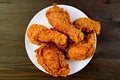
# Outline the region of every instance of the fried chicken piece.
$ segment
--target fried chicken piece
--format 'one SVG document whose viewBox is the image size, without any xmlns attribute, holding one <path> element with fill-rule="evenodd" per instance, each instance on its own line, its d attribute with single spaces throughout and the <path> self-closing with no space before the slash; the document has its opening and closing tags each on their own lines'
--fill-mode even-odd
<svg viewBox="0 0 120 80">
<path fill-rule="evenodd" d="M 56 77 L 60 76 L 65 77 L 69 74 L 70 70 L 67 63 L 66 64 L 65 58 L 61 51 L 59 51 L 55 45 L 51 43 L 47 44 L 42 44 L 41 47 L 36 50 L 35 50 L 37 58 L 38 63 L 51 75 L 55 77 Z"/>
<path fill-rule="evenodd" d="M 57 31 L 48 29 L 44 26 L 42 25 L 34 24 L 30 26 L 27 32 L 27 35 L 31 42 L 35 44 L 40 45 L 42 41 L 43 42 L 54 42 L 59 48 L 64 49 L 66 47 L 67 43 L 66 44 L 67 40 L 67 36 Z"/>
<path fill-rule="evenodd" d="M 70 39 L 76 43 L 79 43 L 82 39 L 83 41 L 84 36 L 85 35 L 81 32 L 82 31 L 74 27 L 70 21 L 70 17 L 67 11 L 66 11 L 62 8 L 58 7 L 55 3 L 53 6 L 53 7 L 48 9 L 46 13 L 46 17 L 47 17 L 49 23 L 57 30 L 67 35 Z"/>
<path fill-rule="evenodd" d="M 86 58 L 86 54 L 90 46 L 86 44 L 79 44 L 81 43 L 77 44 L 76 43 L 71 45 L 70 46 L 68 50 L 67 57 L 67 59 L 72 60 L 82 60 Z"/>
<path fill-rule="evenodd" d="M 70 46 L 67 50 L 67 56 L 66 54 L 67 59 L 72 60 L 83 60 L 92 56 L 95 50 L 95 33 L 90 33 L 92 34 L 87 34 L 86 36 L 86 40 L 84 40 L 84 41 L 80 43 L 76 43 L 70 44 Z"/>
<path fill-rule="evenodd" d="M 83 31 L 90 32 L 94 32 L 98 34 L 100 34 L 100 28 L 101 30 L 100 26 L 100 22 L 93 20 L 89 18 L 80 18 L 76 20 L 72 23 L 74 24 L 76 28 L 78 28 Z"/>
<path fill-rule="evenodd" d="M 86 38 L 87 43 L 86 41 L 86 43 L 91 46 L 90 47 L 88 50 L 86 57 L 87 58 L 91 57 L 94 53 L 95 52 L 96 42 L 96 37 L 94 36 L 96 36 L 94 32 L 92 33 L 90 33 L 85 36 Z"/>
<path fill-rule="evenodd" d="M 84 44 L 85 43 L 87 43 L 91 45 L 95 46 L 96 40 L 96 35 L 93 31 L 92 33 L 87 33 L 85 36 Z"/>
</svg>

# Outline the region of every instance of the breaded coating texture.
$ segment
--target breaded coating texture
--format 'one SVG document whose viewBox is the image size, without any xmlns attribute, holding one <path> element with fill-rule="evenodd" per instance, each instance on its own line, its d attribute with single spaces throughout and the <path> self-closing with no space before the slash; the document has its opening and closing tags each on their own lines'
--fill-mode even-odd
<svg viewBox="0 0 120 80">
<path fill-rule="evenodd" d="M 40 45 L 42 41 L 43 42 L 54 42 L 59 48 L 64 49 L 65 48 L 67 44 L 66 45 L 67 37 L 67 36 L 59 32 L 54 30 L 48 29 L 44 26 L 42 25 L 35 24 L 31 25 L 27 31 L 27 35 L 31 42 L 35 44 Z"/>
<path fill-rule="evenodd" d="M 95 34 L 93 33 L 89 34 L 86 35 L 86 40 L 84 40 L 84 41 L 80 43 L 76 43 L 70 44 L 69 48 L 67 50 L 67 56 L 66 54 L 67 59 L 72 60 L 83 60 L 92 56 L 95 50 Z"/>
<path fill-rule="evenodd" d="M 59 51 L 55 45 L 51 43 L 47 44 L 42 44 L 41 47 L 36 50 L 35 50 L 37 58 L 38 63 L 51 75 L 55 77 L 56 77 L 60 76 L 65 77 L 69 74 L 70 70 L 67 63 L 66 64 L 65 58 L 61 51 Z"/>
<path fill-rule="evenodd" d="M 47 17 L 49 23 L 57 30 L 67 35 L 70 39 L 76 43 L 79 43 L 82 39 L 83 41 L 84 36 L 85 35 L 81 32 L 82 31 L 74 27 L 74 25 L 72 25 L 70 21 L 70 17 L 67 11 L 66 11 L 62 8 L 58 7 L 55 3 L 53 6 L 53 7 L 48 9 L 46 13 L 46 17 Z"/>
<path fill-rule="evenodd" d="M 76 67 L 76 62 L 74 65 L 74 61 L 79 61 L 84 60 L 88 58 L 92 58 L 93 55 L 96 49 L 96 33 L 99 34 L 101 29 L 100 22 L 93 20 L 89 18 L 84 18 L 86 17 L 76 19 L 73 23 L 70 20 L 70 16 L 68 12 L 64 9 L 58 6 L 56 5 L 58 4 L 53 4 L 53 6 L 48 9 L 47 10 L 45 13 L 48 22 L 51 26 L 53 28 L 49 29 L 41 24 L 32 24 L 32 25 L 28 27 L 26 34 L 30 41 L 31 42 L 36 45 L 40 46 L 39 48 L 35 50 L 37 61 L 40 66 L 44 69 L 47 73 L 55 77 L 61 76 L 64 77 L 69 76 L 67 75 L 72 74 L 72 69 L 71 71 L 69 70 L 74 68 L 72 67 Z M 66 59 L 71 61 L 70 62 L 68 61 L 64 60 Z M 68 62 L 68 64 L 66 63 Z M 69 12 L 69 9 L 68 10 Z"/>
<path fill-rule="evenodd" d="M 100 34 L 100 28 L 101 30 L 100 26 L 100 22 L 93 20 L 89 18 L 80 18 L 76 20 L 72 23 L 76 26 L 75 27 L 83 31 L 88 32 L 94 32 L 98 34 Z"/>
</svg>

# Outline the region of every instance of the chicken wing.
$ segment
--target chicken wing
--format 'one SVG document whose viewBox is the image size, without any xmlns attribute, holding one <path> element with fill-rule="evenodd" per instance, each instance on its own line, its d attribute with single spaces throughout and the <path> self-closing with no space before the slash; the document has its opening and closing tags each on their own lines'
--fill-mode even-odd
<svg viewBox="0 0 120 80">
<path fill-rule="evenodd" d="M 101 30 L 100 26 L 100 22 L 93 20 L 89 18 L 80 18 L 76 20 L 72 23 L 74 24 L 76 28 L 78 28 L 83 31 L 90 32 L 94 32 L 98 34 L 100 34 L 100 28 Z"/>
<path fill-rule="evenodd" d="M 67 40 L 67 36 L 57 31 L 48 29 L 44 26 L 42 25 L 34 24 L 30 26 L 27 32 L 27 35 L 31 42 L 35 44 L 40 45 L 42 41 L 43 42 L 54 42 L 59 48 L 64 49 L 65 48 L 67 44 L 66 45 Z"/>
<path fill-rule="evenodd" d="M 70 44 L 69 48 L 67 50 L 67 56 L 66 54 L 67 59 L 72 60 L 83 60 L 87 58 L 92 56 L 95 50 L 95 33 L 90 33 L 92 34 L 87 34 L 85 37 L 86 41 L 85 39 L 84 41 L 80 43 L 76 43 Z"/>
<path fill-rule="evenodd" d="M 84 35 L 81 31 L 81 30 L 78 29 L 73 26 L 70 21 L 70 17 L 67 11 L 66 11 L 62 8 L 58 7 L 55 3 L 53 6 L 53 7 L 48 9 L 46 13 L 46 17 L 47 17 L 49 23 L 57 30 L 67 35 L 70 39 L 76 43 L 79 43 L 82 39 L 83 41 Z"/>
<path fill-rule="evenodd" d="M 48 44 L 42 44 L 41 47 L 36 50 L 35 50 L 37 58 L 38 63 L 51 75 L 55 77 L 61 76 L 66 77 L 70 71 L 70 70 L 67 63 L 66 63 L 64 55 L 63 56 L 62 52 L 60 52 L 54 44 L 50 43 Z"/>
</svg>

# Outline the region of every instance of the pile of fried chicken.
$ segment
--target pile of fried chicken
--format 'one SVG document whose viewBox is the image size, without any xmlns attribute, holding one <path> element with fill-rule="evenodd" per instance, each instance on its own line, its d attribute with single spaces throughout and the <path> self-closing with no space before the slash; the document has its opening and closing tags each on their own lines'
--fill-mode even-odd
<svg viewBox="0 0 120 80">
<path fill-rule="evenodd" d="M 76 19 L 73 23 L 70 21 L 70 17 L 68 12 L 62 8 L 61 8 L 55 4 L 54 3 L 53 7 L 49 8 L 46 13 L 46 16 L 48 20 L 49 24 L 51 24 L 53 28 L 49 29 L 45 26 L 41 24 L 33 24 L 29 27 L 27 31 L 27 35 L 29 39 L 33 44 L 39 45 L 41 46 L 37 49 L 35 51 L 38 63 L 39 64 L 51 75 L 55 77 L 62 76 L 62 77 L 66 77 L 69 73 L 70 71 L 69 66 L 66 61 L 66 59 L 69 60 L 83 60 L 90 57 L 94 54 L 95 50 L 96 39 L 96 35 L 94 34 L 100 34 L 100 22 L 93 20 L 89 18 L 82 18 Z"/>
</svg>

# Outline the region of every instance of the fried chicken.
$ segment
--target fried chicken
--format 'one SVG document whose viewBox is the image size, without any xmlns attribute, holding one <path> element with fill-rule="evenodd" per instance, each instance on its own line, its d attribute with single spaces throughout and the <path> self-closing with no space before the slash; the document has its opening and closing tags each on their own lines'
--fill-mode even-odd
<svg viewBox="0 0 120 80">
<path fill-rule="evenodd" d="M 93 31 L 92 33 L 90 33 L 85 36 L 86 38 L 86 42 L 89 46 L 90 44 L 90 47 L 87 52 L 86 58 L 88 58 L 92 56 L 94 54 L 96 45 L 96 35 Z M 85 42 L 84 41 L 84 43 L 85 43 Z"/>
<path fill-rule="evenodd" d="M 27 32 L 27 35 L 31 42 L 35 44 L 40 45 L 42 41 L 43 42 L 54 42 L 59 48 L 64 49 L 66 47 L 67 43 L 66 44 L 67 38 L 67 36 L 57 31 L 48 29 L 44 26 L 42 25 L 34 24 L 30 26 Z"/>
<path fill-rule="evenodd" d="M 69 48 L 67 50 L 67 56 L 66 54 L 67 59 L 72 60 L 83 60 L 87 58 L 92 56 L 95 50 L 95 33 L 90 33 L 92 34 L 88 34 L 84 37 L 87 37 L 85 39 L 87 40 L 84 40 L 84 41 L 80 43 L 76 43 L 70 44 Z"/>
<path fill-rule="evenodd" d="M 49 44 L 42 44 L 41 47 L 36 50 L 35 50 L 37 58 L 38 63 L 51 75 L 55 77 L 61 76 L 65 77 L 69 74 L 70 70 L 67 63 L 66 64 L 65 58 L 61 51 L 58 50 L 56 46 L 52 43 L 47 43 Z"/>
<path fill-rule="evenodd" d="M 100 23 L 100 22 L 93 20 L 89 18 L 79 18 L 72 23 L 71 24 L 70 17 L 70 16 L 68 12 L 62 8 L 56 5 L 58 4 L 53 4 L 53 7 L 49 8 L 46 12 L 46 16 L 48 20 L 49 24 L 51 24 L 53 28 L 49 29 L 48 30 L 45 26 L 38 24 L 34 24 L 29 27 L 27 31 L 27 35 L 29 39 L 32 43 L 40 46 L 39 48 L 35 50 L 37 61 L 40 66 L 49 74 L 55 77 L 62 76 L 62 77 L 66 77 L 70 72 L 71 65 L 70 64 L 70 68 L 65 59 L 76 61 L 77 60 L 84 60 L 90 57 L 94 54 L 96 46 L 96 34 L 94 33 L 100 34 L 100 28 L 101 30 Z"/>
<path fill-rule="evenodd" d="M 93 20 L 89 18 L 80 18 L 76 20 L 72 23 L 74 24 L 76 28 L 78 28 L 83 31 L 88 32 L 94 32 L 98 34 L 100 34 L 100 28 L 101 30 L 100 26 L 100 22 Z"/>
<path fill-rule="evenodd" d="M 46 17 L 47 17 L 49 23 L 57 30 L 67 35 L 70 39 L 76 43 L 78 43 L 82 40 L 84 39 L 84 35 L 81 31 L 81 30 L 78 29 L 73 26 L 75 25 L 72 25 L 71 21 L 70 23 L 70 17 L 67 11 L 66 11 L 62 8 L 58 7 L 55 3 L 53 6 L 53 7 L 48 9 L 46 13 Z"/>
</svg>

